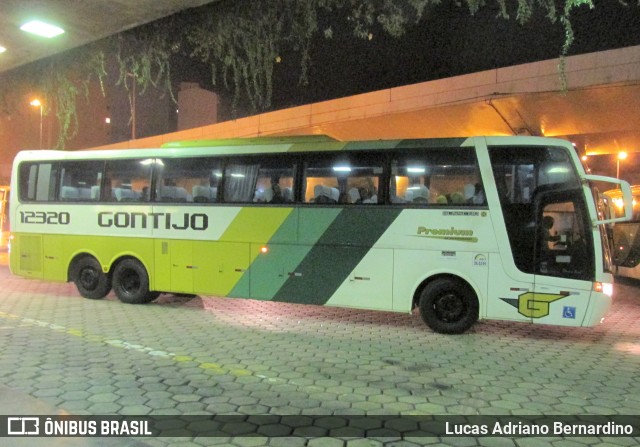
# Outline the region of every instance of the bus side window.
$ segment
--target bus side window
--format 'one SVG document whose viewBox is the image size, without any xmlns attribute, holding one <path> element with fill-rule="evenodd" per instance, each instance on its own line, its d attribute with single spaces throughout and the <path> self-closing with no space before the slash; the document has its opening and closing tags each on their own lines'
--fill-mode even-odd
<svg viewBox="0 0 640 447">
<path fill-rule="evenodd" d="M 225 169 L 224 176 L 224 201 L 234 203 L 247 203 L 252 202 L 255 196 L 255 192 L 260 165 L 258 163 L 244 162 L 241 160 L 231 160 Z"/>
<path fill-rule="evenodd" d="M 294 200 L 294 181 L 296 169 L 296 165 L 292 159 L 287 157 L 262 158 L 257 177 L 253 200 L 254 203 L 266 203 L 277 204 L 292 203 Z"/>
<path fill-rule="evenodd" d="M 381 158 L 374 156 L 365 157 L 357 154 L 344 154 L 338 153 L 312 160 L 308 162 L 305 168 L 305 180 L 304 201 L 308 203 L 325 204 L 358 205 L 368 205 L 381 203 L 382 198 L 379 190 L 383 169 L 383 164 Z"/>
<path fill-rule="evenodd" d="M 101 161 L 66 161 L 61 163 L 60 170 L 60 184 L 59 199 L 62 201 L 98 201 L 100 197 L 100 188 L 102 177 L 102 171 L 105 163 Z"/>
<path fill-rule="evenodd" d="M 106 162 L 104 189 L 101 196 L 102 200 L 106 201 L 129 202 L 139 202 L 145 200 L 143 192 L 149 189 L 151 180 L 151 170 L 152 164 L 148 160 L 130 159 L 122 160 L 110 160 Z"/>
<path fill-rule="evenodd" d="M 462 206 L 481 206 L 485 204 L 484 192 L 482 186 L 473 148 L 459 148 L 443 149 L 436 149 L 417 151 L 408 151 L 394 157 L 391 165 L 390 188 L 390 200 L 392 204 L 419 206 L 437 206 L 441 205 Z"/>
<path fill-rule="evenodd" d="M 55 197 L 57 182 L 57 164 L 49 163 L 29 163 L 20 165 L 19 184 L 19 196 L 22 201 L 35 201 L 42 202 L 55 201 Z"/>
<path fill-rule="evenodd" d="M 219 183 L 222 176 L 220 159 L 208 157 L 173 159 L 166 158 L 157 163 L 157 175 L 155 200 L 159 202 L 182 203 L 213 203 L 217 201 Z"/>
</svg>

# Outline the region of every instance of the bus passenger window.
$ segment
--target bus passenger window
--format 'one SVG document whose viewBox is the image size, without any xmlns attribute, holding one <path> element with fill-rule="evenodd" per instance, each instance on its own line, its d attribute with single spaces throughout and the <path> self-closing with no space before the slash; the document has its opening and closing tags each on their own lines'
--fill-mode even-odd
<svg viewBox="0 0 640 447">
<path fill-rule="evenodd" d="M 57 164 L 47 163 L 31 163 L 20 165 L 19 178 L 19 196 L 22 201 L 36 201 L 41 202 L 54 201 L 57 182 Z"/>
<path fill-rule="evenodd" d="M 255 190 L 259 168 L 259 164 L 246 164 L 233 160 L 226 166 L 224 176 L 224 198 L 225 202 L 238 203 L 247 203 L 252 202 L 255 195 Z"/>
<path fill-rule="evenodd" d="M 383 170 L 381 161 L 372 157 L 364 157 L 353 154 L 349 156 L 342 154 L 336 154 L 331 157 L 324 157 L 308 162 L 305 171 L 305 181 L 304 200 L 309 203 L 326 204 L 361 205 L 376 204 L 381 202 L 381 197 L 379 193 L 380 178 Z"/>
<path fill-rule="evenodd" d="M 423 206 L 430 205 L 473 206 L 484 205 L 484 195 L 473 149 L 468 148 L 442 149 L 437 148 L 419 151 L 407 151 L 395 157 L 391 165 L 390 190 L 390 200 L 392 204 L 401 204 Z"/>
<path fill-rule="evenodd" d="M 294 200 L 294 189 L 295 165 L 291 159 L 285 157 L 261 158 L 253 199 L 253 203 L 262 203 L 279 204 L 292 203 Z"/>
<path fill-rule="evenodd" d="M 60 186 L 59 199 L 62 201 L 98 201 L 100 198 L 100 191 L 104 162 L 100 161 L 64 161 L 60 167 Z"/>
<path fill-rule="evenodd" d="M 217 201 L 219 183 L 222 177 L 221 163 L 218 158 L 190 158 L 174 159 L 166 158 L 159 161 L 156 166 L 157 178 L 155 196 L 155 201 L 171 203 L 213 203 Z"/>
<path fill-rule="evenodd" d="M 106 171 L 104 184 L 105 188 L 102 192 L 102 200 L 106 201 L 129 202 L 139 202 L 148 200 L 143 192 L 148 190 L 150 186 L 152 161 L 148 160 L 137 160 L 126 159 L 122 160 L 110 160 L 106 162 Z"/>
</svg>

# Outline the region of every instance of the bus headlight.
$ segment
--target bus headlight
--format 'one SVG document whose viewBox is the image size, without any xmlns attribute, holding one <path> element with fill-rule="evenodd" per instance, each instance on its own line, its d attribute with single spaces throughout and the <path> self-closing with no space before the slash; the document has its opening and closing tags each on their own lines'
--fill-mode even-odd
<svg viewBox="0 0 640 447">
<path fill-rule="evenodd" d="M 600 293 L 604 293 L 606 295 L 610 297 L 613 295 L 613 284 L 611 283 L 594 282 L 593 285 L 593 290 Z"/>
</svg>

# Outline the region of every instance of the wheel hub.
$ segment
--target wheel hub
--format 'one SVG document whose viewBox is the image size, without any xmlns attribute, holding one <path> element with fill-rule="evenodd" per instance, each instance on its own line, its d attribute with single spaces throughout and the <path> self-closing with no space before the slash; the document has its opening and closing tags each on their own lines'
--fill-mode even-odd
<svg viewBox="0 0 640 447">
<path fill-rule="evenodd" d="M 98 273 L 94 269 L 88 268 L 84 268 L 80 273 L 79 278 L 83 286 L 87 289 L 95 289 L 98 283 Z"/>
<path fill-rule="evenodd" d="M 440 318 L 445 321 L 457 321 L 463 313 L 465 307 L 462 299 L 457 295 L 453 293 L 447 293 L 438 298 L 435 304 L 435 310 Z"/>
</svg>

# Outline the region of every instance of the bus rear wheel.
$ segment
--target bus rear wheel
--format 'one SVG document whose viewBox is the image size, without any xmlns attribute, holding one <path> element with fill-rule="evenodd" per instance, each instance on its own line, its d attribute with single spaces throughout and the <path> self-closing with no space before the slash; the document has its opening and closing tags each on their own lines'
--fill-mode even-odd
<svg viewBox="0 0 640 447">
<path fill-rule="evenodd" d="M 91 299 L 102 299 L 111 291 L 111 282 L 110 277 L 103 272 L 99 263 L 93 256 L 85 256 L 76 261 L 73 268 L 75 272 L 74 278 L 74 282 L 81 296 Z"/>
<path fill-rule="evenodd" d="M 441 278 L 429 283 L 423 290 L 420 297 L 419 308 L 422 319 L 435 332 L 447 334 L 459 334 L 465 332 L 478 320 L 479 306 L 476 295 L 468 285 L 460 281 L 449 278 Z"/>
<path fill-rule="evenodd" d="M 144 304 L 152 301 L 159 296 L 158 292 L 149 291 L 149 278 L 145 267 L 138 261 L 134 259 L 125 259 L 117 264 L 113 272 L 113 287 L 116 294 L 120 301 L 129 304 Z"/>
</svg>

